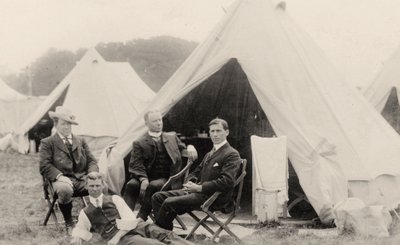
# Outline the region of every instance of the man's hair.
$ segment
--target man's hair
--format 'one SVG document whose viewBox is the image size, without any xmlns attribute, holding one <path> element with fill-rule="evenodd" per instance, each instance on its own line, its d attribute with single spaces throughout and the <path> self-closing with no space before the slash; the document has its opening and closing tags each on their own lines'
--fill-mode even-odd
<svg viewBox="0 0 400 245">
<path fill-rule="evenodd" d="M 105 183 L 104 178 L 102 174 L 98 172 L 90 172 L 87 176 L 87 180 L 96 180 L 100 179 L 103 185 L 105 185 Z"/>
<path fill-rule="evenodd" d="M 220 124 L 222 125 L 224 130 L 229 130 L 229 127 L 227 121 L 223 120 L 225 119 L 218 118 L 214 118 L 216 119 L 211 120 L 208 126 L 210 127 L 211 125 Z"/>
<path fill-rule="evenodd" d="M 144 115 L 144 121 L 147 122 L 148 122 L 149 116 L 151 113 L 160 113 L 160 111 L 156 110 L 149 110 L 151 111 L 147 111 Z"/>
</svg>

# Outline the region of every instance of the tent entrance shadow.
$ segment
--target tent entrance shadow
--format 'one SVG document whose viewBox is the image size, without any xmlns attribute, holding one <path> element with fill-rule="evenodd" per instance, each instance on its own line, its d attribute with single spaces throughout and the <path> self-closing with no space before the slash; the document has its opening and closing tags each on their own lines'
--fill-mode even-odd
<svg viewBox="0 0 400 245">
<path fill-rule="evenodd" d="M 194 144 L 199 151 L 199 160 L 211 149 L 212 145 L 211 140 L 192 141 L 194 138 L 198 138 L 198 133 L 204 131 L 208 132 L 208 122 L 217 117 L 225 119 L 229 124 L 229 132 L 228 140 L 230 144 L 238 150 L 242 158 L 248 159 L 249 163 L 246 170 L 248 174 L 245 179 L 242 198 L 243 202 L 242 206 L 244 211 L 251 212 L 252 168 L 252 158 L 250 142 L 250 135 L 257 135 L 263 137 L 274 137 L 275 133 L 268 119 L 255 95 L 246 75 L 236 59 L 230 59 L 221 69 L 212 75 L 175 104 L 164 117 L 164 127 L 166 131 L 175 131 L 181 134 L 184 142 Z M 299 205 L 301 208 L 291 215 L 297 215 L 301 218 L 307 217 L 312 218 L 316 217 L 316 213 L 308 203 L 303 202 Z M 296 174 L 291 166 L 290 176 L 289 196 L 296 199 L 296 195 L 290 195 L 292 190 L 298 193 L 304 193 L 300 185 Z M 192 166 L 195 167 L 199 161 Z M 197 146 L 195 142 L 199 142 Z"/>
</svg>

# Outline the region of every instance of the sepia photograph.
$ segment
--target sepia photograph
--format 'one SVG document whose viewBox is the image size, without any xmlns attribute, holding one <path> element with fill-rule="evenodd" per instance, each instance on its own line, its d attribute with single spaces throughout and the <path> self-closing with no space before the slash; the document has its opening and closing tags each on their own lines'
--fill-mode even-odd
<svg viewBox="0 0 400 245">
<path fill-rule="evenodd" d="M 0 0 L 0 244 L 86 245 L 231 244 L 328 244 L 400 244 L 400 236 L 400 2 L 396 0 L 88 0 Z"/>
</svg>

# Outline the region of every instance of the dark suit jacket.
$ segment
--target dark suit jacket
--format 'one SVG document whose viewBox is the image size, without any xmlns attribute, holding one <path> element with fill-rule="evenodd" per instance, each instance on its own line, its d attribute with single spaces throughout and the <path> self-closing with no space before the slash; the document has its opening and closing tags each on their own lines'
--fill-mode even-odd
<svg viewBox="0 0 400 245">
<path fill-rule="evenodd" d="M 189 174 L 187 180 L 190 180 L 202 185 L 202 193 L 204 193 L 211 196 L 213 193 L 218 191 L 222 193 L 216 201 L 217 206 L 232 203 L 232 199 L 235 181 L 237 176 L 240 164 L 240 156 L 237 150 L 231 147 L 229 143 L 226 143 L 210 156 L 211 152 L 207 153 L 202 161 L 193 172 Z"/>
<path fill-rule="evenodd" d="M 73 156 L 77 165 L 75 173 L 73 170 L 73 162 L 66 145 L 57 133 L 42 140 L 39 151 L 40 167 L 40 172 L 43 176 L 51 181 L 55 181 L 57 175 L 61 173 L 66 176 L 70 177 L 74 177 L 81 180 L 83 176 L 92 171 L 98 171 L 97 161 L 91 153 L 87 144 L 84 140 L 74 135 L 72 137 L 72 150 Z"/>
<path fill-rule="evenodd" d="M 150 171 L 153 165 L 155 160 L 156 146 L 154 141 L 150 135 L 147 133 L 138 140 L 133 142 L 133 148 L 131 154 L 131 158 L 129 164 L 129 171 L 133 178 L 139 179 L 143 177 L 148 179 L 148 171 Z M 175 133 L 168 133 L 162 132 L 162 140 L 168 154 L 172 161 L 172 164 L 170 170 L 170 175 L 173 175 L 180 171 L 182 164 L 182 156 L 185 156 L 187 153 L 185 144 L 181 142 Z"/>
</svg>

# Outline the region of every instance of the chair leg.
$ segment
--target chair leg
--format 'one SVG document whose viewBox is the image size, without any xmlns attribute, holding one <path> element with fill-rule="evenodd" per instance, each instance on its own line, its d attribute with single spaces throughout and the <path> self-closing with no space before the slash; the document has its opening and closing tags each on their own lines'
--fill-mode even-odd
<svg viewBox="0 0 400 245">
<path fill-rule="evenodd" d="M 46 226 L 51 215 L 52 217 L 53 215 L 54 221 L 55 219 L 56 225 L 58 223 L 57 218 L 54 211 L 54 207 L 57 200 L 58 199 L 53 197 L 53 199 L 50 203 L 50 200 L 47 199 L 49 208 L 44 221 L 43 224 L 43 226 Z"/>
<path fill-rule="evenodd" d="M 215 232 L 213 236 L 212 241 L 214 241 L 224 229 L 220 226 L 216 232 Z M 223 223 L 226 228 L 227 226 L 233 219 L 236 215 L 233 214 Z"/>
<path fill-rule="evenodd" d="M 209 217 L 209 215 L 208 215 L 201 219 L 199 218 L 191 212 L 187 213 L 194 219 L 195 219 L 197 223 L 196 224 L 192 229 L 189 234 L 185 237 L 186 240 L 189 239 L 200 226 L 201 225 L 212 234 L 214 234 L 214 232 L 208 225 L 204 223 Z"/>
<path fill-rule="evenodd" d="M 183 230 L 187 230 L 187 227 L 179 216 L 176 216 L 176 219 L 179 224 L 182 228 Z"/>
<path fill-rule="evenodd" d="M 209 212 L 207 212 L 208 215 L 224 230 L 235 239 L 238 243 L 243 244 L 243 243 L 240 239 L 240 238 L 235 235 L 229 228 L 226 224 L 222 223 L 213 213 Z M 213 241 L 216 239 L 216 234 L 217 236 L 220 232 L 217 235 L 217 232 L 213 234 L 212 242 Z"/>
</svg>

